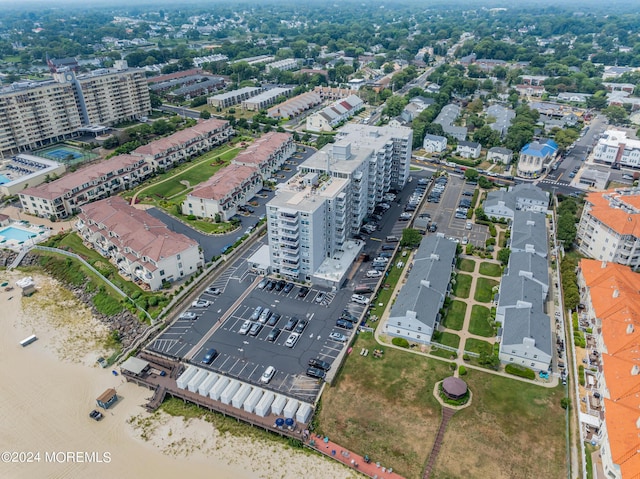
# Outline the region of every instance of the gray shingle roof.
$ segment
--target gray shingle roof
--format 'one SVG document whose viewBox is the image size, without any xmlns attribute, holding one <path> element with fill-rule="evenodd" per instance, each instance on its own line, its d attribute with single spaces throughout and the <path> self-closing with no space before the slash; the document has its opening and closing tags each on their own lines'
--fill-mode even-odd
<svg viewBox="0 0 640 479">
<path fill-rule="evenodd" d="M 544 295 L 541 285 L 530 279 L 516 273 L 503 276 L 500 284 L 499 301 L 499 308 L 514 306 L 520 301 L 532 304 L 532 307 L 537 310 L 542 310 L 543 297 Z"/>
<path fill-rule="evenodd" d="M 548 261 L 536 254 L 523 252 L 512 252 L 509 259 L 508 270 L 508 274 L 511 275 L 519 274 L 520 271 L 529 272 L 531 273 L 533 279 L 548 289 L 549 283 Z"/>
<path fill-rule="evenodd" d="M 529 308 L 511 308 L 506 311 L 503 327 L 502 344 L 506 345 L 523 344 L 523 338 L 529 337 L 535 341 L 535 347 L 547 354 L 552 355 L 551 325 L 549 317 L 540 311 Z"/>
<path fill-rule="evenodd" d="M 546 258 L 548 253 L 547 233 L 546 229 L 545 214 L 529 211 L 515 211 L 511 234 L 511 240 L 510 247 L 512 251 L 525 251 L 528 245 L 532 246 L 537 254 Z"/>
<path fill-rule="evenodd" d="M 401 290 L 391 311 L 390 318 L 398 318 L 405 317 L 408 311 L 414 311 L 417 315 L 417 321 L 433 328 L 442 302 L 446 294 L 451 277 L 452 267 L 456 251 L 456 243 L 435 234 L 424 238 L 415 256 L 412 269 L 406 283 Z"/>
</svg>

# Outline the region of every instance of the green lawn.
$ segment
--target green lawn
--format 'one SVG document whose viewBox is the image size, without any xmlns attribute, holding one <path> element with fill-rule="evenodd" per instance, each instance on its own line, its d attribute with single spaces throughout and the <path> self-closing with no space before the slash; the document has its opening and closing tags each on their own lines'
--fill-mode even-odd
<svg viewBox="0 0 640 479">
<path fill-rule="evenodd" d="M 565 430 L 564 410 L 559 406 L 563 394 L 562 387 L 549 389 L 474 370 L 469 370 L 464 379 L 473 395 L 471 405 L 455 414 L 446 430 L 442 448 L 438 457 L 431 477 L 437 479 L 460 478 L 525 479 L 533 478 L 561 479 L 566 477 L 565 446 Z"/>
<path fill-rule="evenodd" d="M 451 304 L 442 323 L 443 327 L 454 330 L 459 331 L 462 329 L 464 323 L 464 319 L 467 307 L 466 303 L 458 300 L 454 300 Z"/>
<path fill-rule="evenodd" d="M 474 297 L 476 301 L 481 302 L 487 303 L 491 301 L 493 296 L 492 288 L 500 283 L 498 281 L 481 277 L 476 280 L 476 287 Z"/>
<path fill-rule="evenodd" d="M 473 334 L 485 337 L 492 337 L 495 335 L 493 327 L 490 322 L 490 311 L 487 307 L 479 305 L 473 305 L 472 308 L 468 331 Z"/>
<path fill-rule="evenodd" d="M 474 352 L 479 354 L 483 351 L 491 352 L 493 347 L 489 342 L 472 338 L 468 338 L 465 343 L 465 351 Z"/>
<path fill-rule="evenodd" d="M 433 336 L 433 341 L 451 347 L 458 348 L 460 341 L 460 337 L 456 334 L 448 332 L 436 332 Z"/>
<path fill-rule="evenodd" d="M 470 275 L 462 274 L 457 274 L 456 279 L 456 283 L 453 289 L 453 295 L 462 298 L 468 298 L 470 293 L 472 278 Z"/>
<path fill-rule="evenodd" d="M 458 269 L 465 272 L 473 272 L 475 269 L 475 261 L 470 259 L 461 259 L 459 262 Z"/>
<path fill-rule="evenodd" d="M 500 277 L 502 273 L 502 269 L 500 265 L 495 263 L 486 262 L 482 262 L 479 267 L 479 273 L 486 276 L 496 277 Z"/>
<path fill-rule="evenodd" d="M 379 462 L 407 478 L 420 478 L 440 422 L 441 408 L 432 393 L 435 383 L 451 375 L 448 363 L 401 350 L 382 347 L 385 351 L 382 359 L 373 358 L 371 351 L 379 347 L 371 333 L 360 333 L 353 347 L 357 352 L 362 348 L 369 349 L 370 353 L 366 358 L 355 353 L 348 356 L 333 386 L 326 385 L 322 398 L 322 406 L 318 416 L 318 433 L 323 434 L 359 454 L 368 454 L 374 462 Z"/>
<path fill-rule="evenodd" d="M 384 285 L 388 285 L 388 287 L 383 287 L 378 294 L 372 301 L 373 307 L 371 311 L 371 315 L 374 315 L 380 318 L 385 310 L 391 298 L 394 289 L 400 277 L 401 273 L 406 266 L 406 261 L 402 268 L 395 267 L 395 261 L 392 261 L 393 266 L 388 269 L 389 273 L 385 280 Z"/>
</svg>

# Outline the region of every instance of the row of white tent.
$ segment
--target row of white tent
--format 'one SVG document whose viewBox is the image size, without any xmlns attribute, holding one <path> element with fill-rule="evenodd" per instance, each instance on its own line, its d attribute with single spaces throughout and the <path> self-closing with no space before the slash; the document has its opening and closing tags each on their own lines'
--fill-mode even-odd
<svg viewBox="0 0 640 479">
<path fill-rule="evenodd" d="M 301 423 L 307 423 L 312 413 L 313 409 L 311 405 L 243 382 L 212 372 L 205 370 L 191 364 L 177 379 L 177 388 L 185 389 L 220 402 L 238 409 L 243 409 L 249 413 L 254 413 L 261 417 L 265 417 L 272 413 L 278 416 L 282 415 L 286 418 L 292 418 Z"/>
</svg>

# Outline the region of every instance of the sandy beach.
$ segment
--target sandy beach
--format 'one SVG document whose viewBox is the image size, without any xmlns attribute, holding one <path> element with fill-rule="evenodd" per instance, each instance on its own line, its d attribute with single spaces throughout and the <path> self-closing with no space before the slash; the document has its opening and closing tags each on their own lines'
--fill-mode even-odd
<svg viewBox="0 0 640 479">
<path fill-rule="evenodd" d="M 3 387 L 0 396 L 0 478 L 71 478 L 156 477 L 161 478 L 176 477 L 229 479 L 260 478 L 358 478 L 356 473 L 328 459 L 289 448 L 276 442 L 220 434 L 211 424 L 199 419 L 186 420 L 161 413 L 149 414 L 141 407 L 151 395 L 151 391 L 129 383 L 94 364 L 97 357 L 105 353 L 102 344 L 107 331 L 72 295 L 46 276 L 33 276 L 38 290 L 31 298 L 21 298 L 19 287 L 9 291 L 0 290 L 0 320 L 3 326 L 0 341 L 0 361 Z M 109 387 L 115 388 L 120 398 L 99 423 L 87 416 L 95 406 L 95 398 Z M 17 272 L 0 272 L 0 280 L 13 284 L 25 275 Z M 26 347 L 20 347 L 19 340 L 36 333 L 38 340 Z"/>
</svg>

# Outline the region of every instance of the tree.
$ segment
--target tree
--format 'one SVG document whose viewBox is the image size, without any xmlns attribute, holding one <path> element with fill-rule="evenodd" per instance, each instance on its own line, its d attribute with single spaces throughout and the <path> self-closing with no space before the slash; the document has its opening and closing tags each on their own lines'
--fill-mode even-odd
<svg viewBox="0 0 640 479">
<path fill-rule="evenodd" d="M 627 122 L 627 114 L 626 110 L 622 107 L 615 105 L 610 105 L 603 111 L 611 123 L 618 124 Z"/>
<path fill-rule="evenodd" d="M 489 149 L 495 146 L 498 146 L 501 142 L 499 133 L 491 128 L 489 125 L 484 125 L 474 132 L 473 136 L 473 140 L 481 144 L 485 148 Z"/>
<path fill-rule="evenodd" d="M 473 168 L 467 168 L 464 173 L 464 176 L 466 180 L 471 181 L 477 181 L 479 174 L 477 170 Z"/>
<path fill-rule="evenodd" d="M 200 116 L 201 119 L 205 119 L 206 120 L 211 118 L 211 113 L 207 110 L 205 109 L 201 111 Z"/>
<path fill-rule="evenodd" d="M 506 266 L 508 263 L 511 252 L 509 248 L 503 248 L 499 250 L 497 254 L 497 258 L 502 264 Z"/>
<path fill-rule="evenodd" d="M 422 240 L 422 234 L 418 230 L 410 228 L 403 229 L 402 238 L 400 244 L 401 247 L 409 247 L 413 248 L 419 246 Z"/>
<path fill-rule="evenodd" d="M 394 117 L 399 116 L 406 105 L 407 101 L 404 97 L 397 95 L 393 95 L 387 99 L 383 113 L 390 117 Z"/>
<path fill-rule="evenodd" d="M 557 235 L 558 240 L 562 241 L 564 245 L 565 250 L 570 249 L 576 237 L 577 231 L 575 224 L 575 217 L 567 214 L 558 216 Z"/>
</svg>

